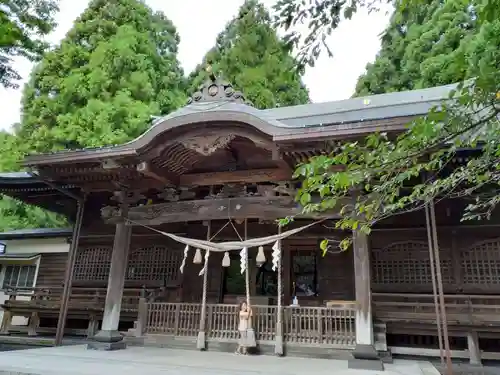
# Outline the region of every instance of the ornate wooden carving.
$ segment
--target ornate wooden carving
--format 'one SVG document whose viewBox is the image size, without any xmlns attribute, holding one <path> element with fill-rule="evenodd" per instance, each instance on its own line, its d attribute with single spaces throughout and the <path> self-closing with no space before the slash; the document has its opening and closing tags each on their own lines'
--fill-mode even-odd
<svg viewBox="0 0 500 375">
<path fill-rule="evenodd" d="M 194 93 L 192 97 L 188 99 L 188 104 L 199 102 L 230 101 L 250 105 L 251 103 L 246 100 L 241 92 L 235 91 L 231 84 L 216 76 L 212 73 L 211 68 L 208 68 L 209 72 L 209 76 L 206 82 L 199 87 L 198 91 Z"/>
<path fill-rule="evenodd" d="M 280 194 L 295 197 L 297 194 L 297 189 L 287 182 L 280 182 L 273 190 L 276 192 Z"/>
<path fill-rule="evenodd" d="M 290 180 L 292 176 L 288 171 L 278 168 L 273 169 L 261 169 L 240 171 L 228 172 L 199 173 L 195 174 L 185 174 L 180 177 L 180 184 L 186 186 L 200 186 L 221 185 L 229 183 L 251 183 L 275 181 L 283 181 Z"/>
<path fill-rule="evenodd" d="M 194 151 L 204 156 L 208 156 L 220 149 L 227 147 L 231 141 L 236 137 L 231 134 L 227 135 L 211 135 L 204 137 L 195 137 L 181 140 L 180 143 L 186 148 Z"/>
<path fill-rule="evenodd" d="M 242 197 L 249 196 L 249 193 L 247 191 L 246 185 L 242 184 L 228 184 L 223 186 L 221 190 L 216 194 L 212 197 L 215 198 L 227 198 Z"/>
<path fill-rule="evenodd" d="M 113 196 L 111 199 L 121 204 L 129 205 L 130 204 L 134 204 L 139 201 L 145 199 L 145 196 L 141 194 L 137 191 L 115 191 Z"/>
<path fill-rule="evenodd" d="M 189 201 L 183 201 L 130 208 L 128 212 L 128 218 L 133 221 L 143 224 L 156 225 L 164 223 L 190 221 L 211 220 L 222 220 L 230 218 L 257 218 L 270 220 L 293 215 L 304 217 L 302 214 L 302 208 L 290 197 L 247 197 L 243 198 L 208 199 Z M 119 209 L 110 209 L 102 210 L 104 220 L 110 223 L 114 223 L 120 219 L 120 214 Z M 316 217 L 334 216 L 334 212 L 328 212 L 320 215 L 313 215 Z"/>
<path fill-rule="evenodd" d="M 163 192 L 157 195 L 157 197 L 164 200 L 168 202 L 174 202 L 179 200 L 180 198 L 180 196 L 176 188 L 165 188 Z"/>
</svg>

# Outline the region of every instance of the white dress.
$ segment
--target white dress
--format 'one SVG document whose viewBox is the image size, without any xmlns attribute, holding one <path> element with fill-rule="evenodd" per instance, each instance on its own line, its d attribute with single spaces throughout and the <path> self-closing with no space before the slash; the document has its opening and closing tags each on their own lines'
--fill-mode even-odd
<svg viewBox="0 0 500 375">
<path fill-rule="evenodd" d="M 240 345 L 245 346 L 247 341 L 247 330 L 249 326 L 249 316 L 248 312 L 240 311 L 239 316 L 239 321 L 238 330 L 240 334 L 240 338 L 239 343 Z"/>
</svg>

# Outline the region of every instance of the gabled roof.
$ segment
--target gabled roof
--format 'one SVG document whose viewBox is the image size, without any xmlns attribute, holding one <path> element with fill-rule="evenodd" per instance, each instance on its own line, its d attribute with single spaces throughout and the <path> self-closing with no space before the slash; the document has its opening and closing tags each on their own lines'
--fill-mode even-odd
<svg viewBox="0 0 500 375">
<path fill-rule="evenodd" d="M 360 123 L 364 121 L 385 119 L 393 117 L 411 117 L 425 114 L 432 108 L 439 105 L 443 100 L 447 99 L 450 93 L 458 85 L 449 85 L 410 91 L 396 92 L 348 99 L 322 103 L 315 103 L 286 107 L 269 109 L 262 112 L 287 127 L 292 128 L 327 126 L 333 126 L 344 123 Z"/>
<path fill-rule="evenodd" d="M 72 235 L 72 228 L 34 228 L 32 229 L 24 229 L 8 231 L 4 232 L 0 232 L 0 240 L 14 240 L 18 239 L 39 238 L 50 238 L 67 237 Z"/>
<path fill-rule="evenodd" d="M 50 154 L 33 155 L 26 158 L 26 166 L 69 161 L 84 161 L 97 158 L 101 160 L 107 158 L 137 155 L 144 148 L 158 135 L 171 131 L 181 131 L 186 128 L 206 124 L 236 123 L 244 124 L 255 132 L 275 142 L 302 141 L 349 136 L 374 132 L 381 121 L 395 119 L 388 125 L 390 129 L 399 130 L 405 127 L 411 118 L 426 114 L 429 110 L 448 98 L 450 91 L 457 85 L 450 85 L 419 90 L 391 93 L 323 103 L 315 103 L 263 110 L 257 109 L 248 104 L 240 93 L 235 92 L 229 84 L 215 78 L 207 83 L 193 97 L 188 105 L 156 120 L 146 132 L 137 138 L 125 144 L 105 147 L 63 151 Z"/>
</svg>

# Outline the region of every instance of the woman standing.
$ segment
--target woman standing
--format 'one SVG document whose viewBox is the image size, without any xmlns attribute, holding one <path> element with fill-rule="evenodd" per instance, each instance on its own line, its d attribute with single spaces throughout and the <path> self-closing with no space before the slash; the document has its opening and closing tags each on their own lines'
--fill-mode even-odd
<svg viewBox="0 0 500 375">
<path fill-rule="evenodd" d="M 240 336 L 239 342 L 238 343 L 238 347 L 235 354 L 247 354 L 248 340 L 247 331 L 250 326 L 250 319 L 252 314 L 250 308 L 245 301 L 242 301 L 239 306 L 239 320 L 238 329 Z"/>
</svg>

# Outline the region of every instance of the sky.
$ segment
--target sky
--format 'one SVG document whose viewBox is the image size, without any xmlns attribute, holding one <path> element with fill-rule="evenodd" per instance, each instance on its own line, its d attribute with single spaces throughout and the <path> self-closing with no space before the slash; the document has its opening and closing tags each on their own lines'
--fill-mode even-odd
<svg viewBox="0 0 500 375">
<path fill-rule="evenodd" d="M 361 11 L 350 20 L 342 22 L 328 41 L 330 47 L 333 51 L 335 57 L 329 58 L 325 52 L 317 62 L 314 68 L 308 68 L 303 80 L 309 89 L 311 98 L 315 103 L 345 99 L 352 95 L 358 78 L 364 71 L 367 63 L 373 61 L 380 47 L 380 35 L 388 23 L 389 15 L 384 11 L 369 14 L 365 11 Z M 161 10 L 173 21 L 181 38 L 178 57 L 186 74 L 192 71 L 215 42 L 216 36 L 237 13 L 244 0 L 184 0 L 180 1 L 146 0 L 147 4 L 155 10 Z M 21 88 L 16 90 L 0 88 L 0 104 L 3 114 L 0 118 L 0 129 L 9 129 L 11 125 L 21 120 L 20 105 L 22 86 L 29 76 L 32 66 L 27 60 L 16 60 L 15 65 L 22 77 Z M 58 27 L 48 38 L 49 43 L 57 44 L 71 28 L 74 21 L 86 8 L 89 0 L 60 0 L 60 11 L 57 16 Z M 276 0 L 260 0 L 267 6 L 271 7 Z"/>
</svg>

